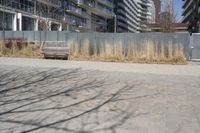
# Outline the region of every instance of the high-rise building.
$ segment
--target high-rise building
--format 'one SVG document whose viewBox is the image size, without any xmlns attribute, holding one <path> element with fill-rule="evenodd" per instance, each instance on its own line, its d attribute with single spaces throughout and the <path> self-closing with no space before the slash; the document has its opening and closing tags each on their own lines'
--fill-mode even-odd
<svg viewBox="0 0 200 133">
<path fill-rule="evenodd" d="M 105 32 L 107 31 L 108 23 L 107 23 L 109 19 L 113 19 L 114 16 L 113 11 L 113 0 L 0 0 L 0 30 L 12 30 L 16 31 L 27 30 L 65 30 L 81 32 L 86 31 L 94 31 Z"/>
<path fill-rule="evenodd" d="M 172 0 L 161 0 L 161 12 L 170 12 L 168 11 L 172 12 L 173 8 L 173 4 Z"/>
<path fill-rule="evenodd" d="M 138 12 L 138 15 L 137 13 L 139 20 L 139 27 L 138 31 L 141 32 L 146 32 L 150 31 L 149 26 L 148 28 L 149 23 L 149 19 L 151 16 L 152 15 L 150 11 L 148 10 L 150 6 L 152 6 L 150 2 L 150 0 L 136 0 L 138 4 L 138 10 L 137 8 Z"/>
<path fill-rule="evenodd" d="M 189 26 L 188 28 L 190 32 L 200 32 L 200 0 L 183 0 L 183 14 L 184 18 L 183 19 L 183 23 L 187 23 Z"/>
<path fill-rule="evenodd" d="M 160 19 L 161 7 L 161 0 L 153 0 L 155 7 L 155 22 L 158 23 L 159 23 Z"/>
<path fill-rule="evenodd" d="M 155 5 L 153 1 L 154 0 L 150 0 L 151 6 L 148 7 L 148 9 L 151 14 L 149 17 L 149 22 L 150 24 L 155 23 L 156 23 L 156 10 Z"/>
<path fill-rule="evenodd" d="M 138 32 L 138 25 L 137 8 L 137 2 L 134 0 L 115 0 L 114 3 L 115 3 L 115 7 L 116 21 L 117 21 L 116 24 L 116 28 L 117 32 Z"/>
<path fill-rule="evenodd" d="M 108 20 L 114 18 L 113 8 L 113 0 L 78 0 L 78 5 L 86 10 L 90 17 L 89 18 L 89 25 L 92 31 L 107 32 L 108 30 Z"/>
<path fill-rule="evenodd" d="M 117 26 L 117 32 L 145 32 L 149 30 L 148 27 L 148 22 L 149 16 L 152 14 L 148 11 L 148 7 L 152 6 L 151 5 L 149 1 L 150 0 L 116 0 L 114 1 L 115 7 L 115 9 L 114 9 L 116 16 L 117 23 L 116 28 Z"/>
</svg>

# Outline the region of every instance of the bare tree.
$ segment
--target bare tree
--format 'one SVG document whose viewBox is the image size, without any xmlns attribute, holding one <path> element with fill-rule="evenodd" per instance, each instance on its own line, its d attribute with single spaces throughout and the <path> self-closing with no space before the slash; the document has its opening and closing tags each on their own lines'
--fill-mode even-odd
<svg viewBox="0 0 200 133">
<path fill-rule="evenodd" d="M 56 1 L 59 3 L 54 3 L 56 4 L 50 2 L 50 3 L 45 4 L 41 3 L 37 3 L 36 6 L 37 4 L 37 11 L 36 11 L 39 17 L 38 20 L 39 20 L 38 23 L 38 29 L 41 31 L 47 31 L 51 29 L 52 27 L 56 29 L 58 29 L 58 25 L 56 24 L 57 25 L 53 25 L 49 22 L 51 22 L 51 19 L 53 19 L 57 21 L 59 23 L 63 23 L 64 11 L 65 10 L 61 9 L 61 1 Z"/>
<path fill-rule="evenodd" d="M 46 5 L 41 4 L 37 4 L 37 9 L 38 7 L 37 12 L 38 16 L 39 14 L 38 23 L 38 29 L 41 31 L 48 31 L 50 27 L 49 26 L 48 20 L 49 14 L 49 10 L 50 8 L 48 4 Z"/>
<path fill-rule="evenodd" d="M 172 0 L 164 0 L 163 3 L 163 10 L 165 11 L 161 12 L 160 17 L 160 25 L 159 23 L 161 30 L 161 32 L 175 32 L 175 25 L 174 25 L 176 22 L 176 15 L 173 8 L 172 4 Z"/>
</svg>

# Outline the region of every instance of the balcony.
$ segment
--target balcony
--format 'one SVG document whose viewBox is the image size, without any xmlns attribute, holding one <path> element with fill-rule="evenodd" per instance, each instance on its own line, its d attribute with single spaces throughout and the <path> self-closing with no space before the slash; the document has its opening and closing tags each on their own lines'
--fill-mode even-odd
<svg viewBox="0 0 200 133">
<path fill-rule="evenodd" d="M 81 22 L 74 19 L 70 19 L 66 20 L 69 21 L 67 22 L 74 26 L 81 28 L 85 28 L 88 29 L 89 27 L 89 25 L 85 22 Z"/>
<path fill-rule="evenodd" d="M 49 13 L 48 16 L 48 18 L 58 20 L 60 21 L 63 20 L 64 17 L 62 17 L 64 16 L 57 13 Z"/>
<path fill-rule="evenodd" d="M 195 2 L 191 1 L 184 7 L 183 15 L 187 14 L 188 11 L 193 9 L 194 3 Z"/>
<path fill-rule="evenodd" d="M 61 7 L 62 4 L 60 0 L 37 0 L 37 1 L 42 3 L 48 5 L 55 7 Z"/>
<path fill-rule="evenodd" d="M 100 6 L 96 5 L 94 13 L 101 16 L 105 17 L 112 18 L 114 15 L 113 11 L 106 8 L 104 8 Z"/>
<path fill-rule="evenodd" d="M 66 11 L 71 14 L 77 16 L 84 18 L 89 18 L 89 16 L 86 12 L 82 11 L 82 9 L 72 5 L 67 5 L 66 7 Z"/>
<path fill-rule="evenodd" d="M 114 12 L 113 14 L 112 8 L 110 8 L 105 7 L 105 8 L 98 5 L 96 5 L 98 4 L 94 2 L 96 1 L 88 0 L 79 0 L 78 3 L 80 7 L 88 9 L 93 13 L 100 16 L 104 17 L 111 18 L 114 16 Z M 112 9 L 110 10 L 108 9 Z"/>
<path fill-rule="evenodd" d="M 89 8 L 87 9 L 94 8 L 95 8 L 95 2 L 91 0 L 78 0 L 78 5 L 84 8 Z"/>
<path fill-rule="evenodd" d="M 183 19 L 183 21 L 184 23 L 190 20 L 188 19 L 190 18 L 193 11 L 192 9 L 186 13 Z"/>
<path fill-rule="evenodd" d="M 48 13 L 39 11 L 38 10 L 36 14 L 39 16 L 39 17 L 48 19 L 52 19 L 58 21 L 62 21 L 64 19 L 63 15 L 57 12 L 52 12 Z"/>
<path fill-rule="evenodd" d="M 113 2 L 112 2 L 108 0 L 96 0 L 97 2 L 103 4 L 103 5 L 108 7 L 113 8 Z"/>
<path fill-rule="evenodd" d="M 34 3 L 29 1 L 28 2 L 30 3 L 26 4 L 22 3 L 14 1 L 15 0 L 0 0 L 0 5 L 1 5 L 5 8 L 10 8 L 21 11 L 29 13 L 34 14 Z"/>
<path fill-rule="evenodd" d="M 146 7 L 150 7 L 151 5 L 151 3 L 147 0 L 142 0 L 137 2 L 139 3 L 139 4 Z"/>
<path fill-rule="evenodd" d="M 188 4 L 188 3 L 192 1 L 193 3 L 193 0 L 183 0 L 184 2 L 183 1 L 183 6 L 181 7 L 185 8 Z"/>
</svg>

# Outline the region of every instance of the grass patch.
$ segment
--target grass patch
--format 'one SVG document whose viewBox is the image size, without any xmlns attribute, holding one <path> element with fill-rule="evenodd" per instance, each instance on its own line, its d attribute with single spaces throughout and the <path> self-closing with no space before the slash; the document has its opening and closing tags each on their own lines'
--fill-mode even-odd
<svg viewBox="0 0 200 133">
<path fill-rule="evenodd" d="M 86 39 L 79 44 L 76 43 L 72 41 L 67 43 L 70 48 L 70 55 L 72 60 L 83 60 L 111 62 L 116 62 L 139 63 L 143 63 L 166 64 L 186 64 L 186 60 L 185 58 L 183 45 L 176 43 L 178 44 L 174 44 L 171 42 L 166 43 L 168 44 L 161 44 L 150 41 L 145 41 L 141 44 L 139 44 L 135 42 L 131 42 L 131 43 L 127 45 L 123 45 L 123 43 L 122 42 L 118 42 L 114 45 L 107 42 L 106 41 L 98 44 L 92 44 Z M 12 41 L 5 43 L 4 44 L 1 40 L 0 45 L 1 45 L 0 52 L 0 56 L 15 57 L 20 57 L 39 58 L 43 58 L 43 55 L 41 53 L 40 45 L 32 43 Z"/>
<path fill-rule="evenodd" d="M 172 42 L 168 42 L 167 44 L 163 44 L 155 43 L 150 41 L 146 41 L 141 44 L 134 43 L 134 42 L 124 46 L 122 42 L 118 42 L 117 44 L 109 44 L 108 42 L 104 42 L 97 45 L 94 44 L 90 45 L 88 40 L 84 40 L 82 44 L 80 45 L 79 45 L 73 42 L 69 42 L 70 48 L 71 59 L 76 60 L 85 60 L 100 61 L 119 62 L 140 63 L 145 63 L 166 64 L 186 64 L 186 61 L 184 53 L 184 49 L 182 45 L 180 44 L 172 44 Z"/>
<path fill-rule="evenodd" d="M 11 57 L 20 57 L 37 58 L 42 58 L 40 47 L 41 46 L 33 43 L 21 42 L 13 41 L 5 42 L 5 44 L 2 40 L 0 43 L 1 50 L 0 48 L 0 56 Z"/>
</svg>

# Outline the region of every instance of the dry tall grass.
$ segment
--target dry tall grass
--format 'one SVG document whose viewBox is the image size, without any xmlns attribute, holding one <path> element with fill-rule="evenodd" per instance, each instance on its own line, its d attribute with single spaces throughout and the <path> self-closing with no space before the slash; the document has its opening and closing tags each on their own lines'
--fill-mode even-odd
<svg viewBox="0 0 200 133">
<path fill-rule="evenodd" d="M 0 45 L 1 47 L 0 52 L 0 56 L 15 57 L 27 57 L 36 58 L 40 58 L 42 57 L 40 49 L 40 46 L 36 44 L 23 42 L 11 41 L 12 42 L 3 43 L 3 41 L 0 41 Z"/>
<path fill-rule="evenodd" d="M 184 53 L 184 49 L 182 45 L 177 43 L 178 44 L 172 44 L 172 42 L 168 42 L 167 44 L 161 44 L 150 41 L 145 41 L 145 42 L 141 44 L 137 44 L 136 42 L 133 42 L 127 45 L 123 45 L 123 42 L 118 42 L 114 44 L 114 45 L 106 41 L 105 42 L 101 42 L 98 44 L 90 44 L 90 43 L 86 38 L 80 45 L 72 41 L 67 43 L 70 45 L 71 57 L 72 59 L 79 60 L 93 60 L 102 61 L 123 62 L 144 63 L 159 63 L 163 64 L 167 63 L 174 64 L 185 64 L 186 62 L 185 56 Z"/>
<path fill-rule="evenodd" d="M 145 41 L 142 43 L 132 42 L 128 44 L 124 45 L 122 41 L 118 41 L 114 45 L 113 42 L 104 41 L 100 42 L 95 42 L 91 43 L 88 39 L 86 39 L 81 42 L 77 43 L 77 41 L 68 41 L 67 44 L 69 45 L 70 49 L 70 53 L 71 59 L 78 60 L 90 60 L 101 61 L 122 62 L 145 63 L 158 63 L 167 64 L 165 63 L 172 64 L 185 64 L 186 62 L 183 45 L 176 43 L 178 44 L 174 44 L 171 42 L 166 43 L 168 44 L 162 44 L 150 41 Z M 1 41 L 0 44 L 1 45 L 0 50 L 0 56 L 23 57 L 42 58 L 40 47 L 40 45 L 29 43 L 22 42 L 20 43 L 15 41 L 5 44 Z"/>
</svg>

